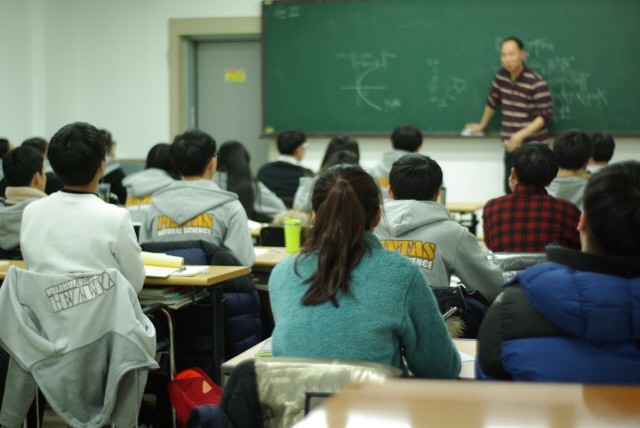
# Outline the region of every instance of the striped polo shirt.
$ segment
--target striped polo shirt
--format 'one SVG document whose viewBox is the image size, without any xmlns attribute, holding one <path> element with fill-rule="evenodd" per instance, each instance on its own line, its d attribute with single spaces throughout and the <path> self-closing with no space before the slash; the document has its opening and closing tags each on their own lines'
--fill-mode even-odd
<svg viewBox="0 0 640 428">
<path fill-rule="evenodd" d="M 524 66 L 523 72 L 513 81 L 508 71 L 502 68 L 496 72 L 486 104 L 495 110 L 502 104 L 502 129 L 501 136 L 507 138 L 526 126 L 538 116 L 543 118 L 545 126 L 524 140 L 524 142 L 537 141 L 544 141 L 550 138 L 547 126 L 552 117 L 553 108 L 551 95 L 547 84 L 539 74 Z"/>
</svg>

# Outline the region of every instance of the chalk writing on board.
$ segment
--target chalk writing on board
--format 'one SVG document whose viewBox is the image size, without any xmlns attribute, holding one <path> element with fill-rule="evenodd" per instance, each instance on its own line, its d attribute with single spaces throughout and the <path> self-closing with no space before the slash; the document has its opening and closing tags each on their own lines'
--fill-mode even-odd
<svg viewBox="0 0 640 428">
<path fill-rule="evenodd" d="M 467 89 L 467 84 L 464 79 L 454 76 L 448 76 L 443 79 L 440 76 L 440 62 L 438 59 L 430 58 L 425 61 L 429 71 L 428 98 L 429 102 L 442 110 L 450 106 L 450 102 L 457 101 L 462 93 Z"/>
<path fill-rule="evenodd" d="M 300 6 L 293 5 L 289 6 L 285 6 L 277 7 L 273 10 L 273 16 L 274 18 L 282 20 L 296 18 L 300 17 Z"/>
<path fill-rule="evenodd" d="M 383 51 L 379 53 L 361 52 L 344 53 L 340 52 L 336 53 L 336 58 L 341 61 L 346 60 L 354 73 L 354 85 L 339 86 L 339 90 L 354 92 L 356 106 L 373 108 L 378 111 L 389 111 L 397 109 L 402 106 L 402 102 L 399 98 L 385 95 L 390 91 L 387 85 L 376 83 L 376 71 L 387 68 L 396 57 L 394 53 Z"/>
</svg>

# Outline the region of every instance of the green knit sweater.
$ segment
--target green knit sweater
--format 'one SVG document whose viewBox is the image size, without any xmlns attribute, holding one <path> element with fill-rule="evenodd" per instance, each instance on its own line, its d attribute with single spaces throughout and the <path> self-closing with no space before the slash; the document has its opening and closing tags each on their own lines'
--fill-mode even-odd
<svg viewBox="0 0 640 428">
<path fill-rule="evenodd" d="M 275 267 L 269 281 L 270 299 L 276 326 L 273 333 L 272 345 L 273 355 L 314 358 L 335 358 L 373 361 L 409 370 L 417 377 L 438 378 L 456 378 L 460 369 L 460 358 L 444 324 L 432 291 L 416 265 L 401 255 L 384 249 L 376 237 L 369 233 L 365 237 L 369 248 L 353 272 L 349 294 L 338 293 L 339 308 L 335 307 L 328 301 L 321 305 L 305 306 L 300 303 L 308 285 L 303 283 L 317 268 L 317 258 L 315 254 L 288 257 Z M 406 360 L 408 367 L 403 366 L 402 355 Z M 297 259 L 297 275 L 293 269 Z"/>
</svg>

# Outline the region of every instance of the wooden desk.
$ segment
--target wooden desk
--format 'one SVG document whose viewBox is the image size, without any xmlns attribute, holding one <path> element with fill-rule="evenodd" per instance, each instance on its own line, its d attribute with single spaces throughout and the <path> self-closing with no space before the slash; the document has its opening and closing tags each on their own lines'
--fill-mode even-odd
<svg viewBox="0 0 640 428">
<path fill-rule="evenodd" d="M 447 203 L 446 206 L 449 211 L 460 216 L 459 223 L 469 228 L 472 233 L 477 236 L 477 226 L 479 222 L 477 216 L 477 211 L 482 210 L 484 206 L 484 203 L 476 202 L 460 202 L 456 203 Z M 464 218 L 469 215 L 468 219 Z"/>
<path fill-rule="evenodd" d="M 476 339 L 454 339 L 453 342 L 458 350 L 474 358 L 474 360 L 462 362 L 462 367 L 459 375 L 460 379 L 474 379 L 475 377 L 474 367 L 476 352 Z M 263 347 L 266 341 L 271 340 L 269 338 L 227 361 L 222 364 L 221 369 L 223 382 L 223 386 L 227 378 L 238 364 L 248 359 L 255 358 L 255 356 Z"/>
<path fill-rule="evenodd" d="M 202 273 L 192 277 L 178 277 L 156 278 L 147 277 L 145 280 L 145 286 L 174 286 L 197 287 L 209 287 L 212 305 L 212 340 L 211 344 L 213 352 L 214 367 L 219 368 L 224 360 L 224 325 L 222 295 L 222 288 L 215 285 L 227 280 L 249 274 L 251 270 L 247 267 L 241 266 L 209 266 L 209 273 Z M 214 373 L 213 380 L 220 385 L 222 375 L 219 369 Z"/>
<path fill-rule="evenodd" d="M 222 292 L 221 288 L 215 285 L 227 280 L 242 276 L 250 273 L 250 268 L 242 266 L 209 266 L 209 273 L 204 273 L 191 277 L 173 277 L 163 278 L 147 277 L 145 280 L 145 286 L 174 286 L 197 287 L 209 287 L 211 297 L 213 317 L 212 330 L 212 345 L 214 362 L 214 366 L 219 368 L 224 360 L 224 326 L 222 296 Z M 25 261 L 8 261 L 13 264 L 25 269 Z M 219 385 L 221 378 L 221 374 L 218 369 L 214 375 L 214 379 Z M 6 277 L 6 270 L 0 266 L 0 281 Z"/>
<path fill-rule="evenodd" d="M 499 382 L 478 381 L 472 382 L 401 379 L 393 379 L 381 384 L 349 384 L 340 392 L 326 400 L 295 427 L 299 428 L 322 427 L 340 428 L 347 427 L 561 427 L 640 427 L 640 387 L 595 386 L 591 385 Z"/>
<path fill-rule="evenodd" d="M 256 251 L 256 255 L 254 263 L 254 267 L 265 267 L 272 268 L 279 262 L 291 254 L 287 253 L 287 252 L 285 247 L 274 247 L 254 246 L 254 250 Z"/>
</svg>

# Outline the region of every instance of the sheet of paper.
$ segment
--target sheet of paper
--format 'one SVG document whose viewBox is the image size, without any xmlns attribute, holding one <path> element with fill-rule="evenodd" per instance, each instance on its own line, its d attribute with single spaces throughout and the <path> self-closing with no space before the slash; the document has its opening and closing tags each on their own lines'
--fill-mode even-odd
<svg viewBox="0 0 640 428">
<path fill-rule="evenodd" d="M 186 277 L 195 276 L 199 274 L 209 272 L 209 265 L 186 265 L 180 269 L 170 275 L 170 276 L 175 277 Z"/>
<path fill-rule="evenodd" d="M 144 265 L 146 277 L 166 278 L 178 270 L 179 268 L 158 266 Z"/>
<path fill-rule="evenodd" d="M 459 351 L 461 362 L 469 361 L 473 361 L 476 359 L 470 355 L 463 352 Z"/>
</svg>

